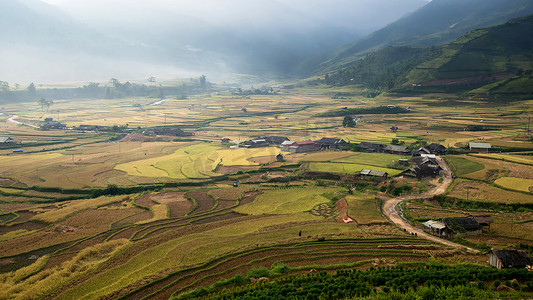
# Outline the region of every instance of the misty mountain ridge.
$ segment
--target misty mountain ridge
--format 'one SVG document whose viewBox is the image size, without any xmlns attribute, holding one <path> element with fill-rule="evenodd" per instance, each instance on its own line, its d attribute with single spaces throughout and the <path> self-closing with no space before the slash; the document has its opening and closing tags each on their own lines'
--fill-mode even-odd
<svg viewBox="0 0 533 300">
<path fill-rule="evenodd" d="M 347 66 L 370 53 L 388 46 L 429 46 L 440 45 L 451 42 L 467 32 L 475 29 L 502 24 L 510 19 L 527 15 L 533 13 L 533 1 L 527 0 L 433 0 L 425 6 L 377 31 L 366 37 L 333 50 L 321 54 L 305 62 L 299 71 L 306 74 L 323 74 Z"/>
</svg>

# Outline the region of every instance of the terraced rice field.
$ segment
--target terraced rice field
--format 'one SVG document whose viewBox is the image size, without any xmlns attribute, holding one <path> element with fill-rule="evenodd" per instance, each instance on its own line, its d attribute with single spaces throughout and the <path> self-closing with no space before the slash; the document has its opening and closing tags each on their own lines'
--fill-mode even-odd
<svg viewBox="0 0 533 300">
<path fill-rule="evenodd" d="M 288 214 L 306 211 L 310 210 L 318 204 L 329 202 L 329 199 L 325 198 L 322 194 L 343 190 L 340 188 L 327 188 L 311 187 L 309 188 L 298 188 L 273 190 L 267 191 L 255 199 L 253 203 L 243 205 L 235 209 L 236 212 L 253 215 L 264 214 Z"/>
<path fill-rule="evenodd" d="M 498 179 L 494 182 L 494 183 L 499 186 L 503 187 L 507 189 L 515 190 L 525 192 L 532 192 L 533 190 L 533 179 L 528 179 L 509 177 L 503 177 Z"/>
<path fill-rule="evenodd" d="M 469 200 L 487 202 L 491 202 L 507 204 L 512 203 L 533 203 L 533 195 L 529 195 L 521 193 L 503 190 L 482 182 L 459 179 L 449 194 L 449 196 L 455 197 L 463 199 L 467 199 L 467 193 Z"/>
</svg>

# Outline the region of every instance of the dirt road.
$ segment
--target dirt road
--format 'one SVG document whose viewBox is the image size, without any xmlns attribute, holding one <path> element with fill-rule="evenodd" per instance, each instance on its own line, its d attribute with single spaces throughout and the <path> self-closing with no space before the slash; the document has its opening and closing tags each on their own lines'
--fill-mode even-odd
<svg viewBox="0 0 533 300">
<path fill-rule="evenodd" d="M 478 252 L 477 250 L 428 234 L 410 225 L 403 217 L 398 207 L 400 203 L 406 200 L 429 198 L 444 193 L 453 180 L 451 171 L 446 163 L 441 157 L 437 157 L 438 162 L 442 170 L 441 172 L 441 176 L 431 182 L 435 187 L 431 190 L 425 193 L 421 194 L 394 198 L 386 200 L 383 206 L 383 212 L 389 220 L 401 228 L 411 232 L 416 232 L 418 237 L 423 238 L 462 250 L 474 252 Z M 442 182 L 439 182 L 439 178 L 443 178 Z"/>
<path fill-rule="evenodd" d="M 7 123 L 11 123 L 15 125 L 26 125 L 34 128 L 38 128 L 40 127 L 31 124 L 25 123 L 24 123 L 14 120 L 19 117 L 16 115 L 14 115 L 6 120 Z"/>
</svg>

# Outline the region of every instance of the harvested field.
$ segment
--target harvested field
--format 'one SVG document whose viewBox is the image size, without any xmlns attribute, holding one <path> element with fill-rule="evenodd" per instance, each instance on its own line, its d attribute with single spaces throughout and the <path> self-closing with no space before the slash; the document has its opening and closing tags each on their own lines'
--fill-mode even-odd
<svg viewBox="0 0 533 300">
<path fill-rule="evenodd" d="M 36 214 L 29 211 L 19 211 L 15 212 L 20 216 L 18 218 L 6 224 L 6 225 L 10 225 L 14 223 L 19 223 L 26 222 L 32 219 Z"/>
<path fill-rule="evenodd" d="M 23 223 L 18 223 L 8 226 L 0 226 L 0 239 L 2 239 L 2 235 L 12 232 L 18 231 L 22 233 L 23 232 L 29 232 L 42 229 L 46 227 L 46 225 L 38 223 L 32 222 L 25 222 Z"/>
<path fill-rule="evenodd" d="M 0 178 L 0 186 L 5 187 L 10 187 L 12 186 L 17 182 L 13 180 L 8 178 Z"/>
<path fill-rule="evenodd" d="M 193 208 L 193 204 L 189 200 L 185 198 L 183 192 L 169 192 L 167 193 L 162 193 L 151 195 L 151 199 L 160 203 L 167 205 L 170 212 L 170 217 L 172 218 L 183 217 Z"/>
<path fill-rule="evenodd" d="M 142 221 L 152 218 L 152 214 L 149 211 L 138 208 L 131 208 L 129 209 L 128 209 L 130 214 L 129 216 L 124 218 L 117 221 L 111 225 L 111 228 L 115 229 L 135 224 Z"/>
<path fill-rule="evenodd" d="M 247 186 L 242 186 L 240 187 L 232 187 L 220 189 L 209 191 L 209 194 L 219 200 L 232 200 L 236 201 L 237 200 L 247 191 L 253 189 L 253 187 Z"/>
<path fill-rule="evenodd" d="M 195 214 L 213 209 L 215 205 L 215 203 L 214 199 L 210 196 L 209 195 L 207 191 L 193 191 L 185 194 L 186 196 L 190 197 L 195 200 L 198 206 L 197 207 L 193 212 Z"/>
</svg>

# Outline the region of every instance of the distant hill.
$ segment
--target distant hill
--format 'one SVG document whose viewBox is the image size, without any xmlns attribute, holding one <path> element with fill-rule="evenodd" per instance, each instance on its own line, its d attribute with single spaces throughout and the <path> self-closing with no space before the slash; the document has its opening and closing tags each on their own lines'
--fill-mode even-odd
<svg viewBox="0 0 533 300">
<path fill-rule="evenodd" d="M 514 19 L 502 25 L 471 31 L 453 42 L 442 46 L 434 47 L 390 47 L 377 51 L 354 63 L 350 67 L 342 69 L 326 77 L 326 83 L 334 85 L 361 84 L 369 89 L 384 90 L 406 88 L 423 90 L 433 86 L 451 88 L 470 89 L 479 87 L 492 82 L 508 79 L 514 75 L 523 76 L 531 76 L 533 67 L 533 15 Z M 503 86 L 495 85 L 492 90 L 498 89 L 503 90 Z M 512 80 L 513 84 L 523 84 L 523 80 L 516 81 Z"/>
<path fill-rule="evenodd" d="M 445 44 L 453 41 L 467 32 L 480 28 L 501 24 L 513 18 L 529 15 L 533 13 L 533 0 L 433 0 L 423 7 L 399 20 L 373 33 L 365 38 L 324 53 L 305 62 L 299 71 L 308 75 L 313 74 L 324 74 L 349 65 L 370 53 L 389 46 L 432 46 Z"/>
</svg>

